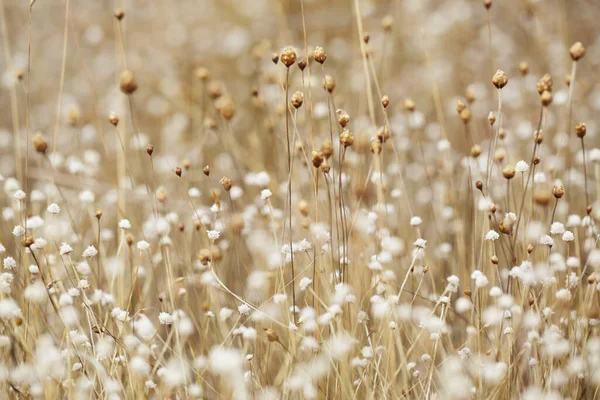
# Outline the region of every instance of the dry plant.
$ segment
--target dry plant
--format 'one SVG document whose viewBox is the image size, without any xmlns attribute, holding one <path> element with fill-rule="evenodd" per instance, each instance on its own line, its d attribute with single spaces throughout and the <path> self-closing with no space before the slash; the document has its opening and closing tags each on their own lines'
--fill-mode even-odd
<svg viewBox="0 0 600 400">
<path fill-rule="evenodd" d="M 22 399 L 463 399 L 597 399 L 600 386 L 600 203 L 600 154 L 597 117 L 600 110 L 600 5 L 594 0 L 545 1 L 535 0 L 349 0 L 197 0 L 33 1 L 0 0 L 1 68 L 0 193 L 0 386 L 3 398 Z"/>
</svg>

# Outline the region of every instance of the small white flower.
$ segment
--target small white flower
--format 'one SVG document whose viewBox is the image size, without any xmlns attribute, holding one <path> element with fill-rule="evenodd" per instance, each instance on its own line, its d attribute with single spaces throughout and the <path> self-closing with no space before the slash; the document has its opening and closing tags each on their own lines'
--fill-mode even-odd
<svg viewBox="0 0 600 400">
<path fill-rule="evenodd" d="M 16 268 L 17 265 L 15 260 L 11 257 L 6 257 L 3 261 L 3 265 L 5 269 L 12 269 Z"/>
<path fill-rule="evenodd" d="M 60 250 L 59 248 L 60 255 L 65 255 L 71 253 L 73 250 L 73 248 L 68 244 L 64 242 L 61 245 Z"/>
<path fill-rule="evenodd" d="M 299 287 L 301 291 L 305 291 L 312 282 L 312 279 L 311 279 L 307 277 L 303 277 L 300 282 L 299 285 Z"/>
<path fill-rule="evenodd" d="M 489 241 L 493 241 L 497 240 L 500 236 L 496 231 L 492 230 L 488 231 L 485 237 L 485 239 Z"/>
<path fill-rule="evenodd" d="M 540 244 L 550 246 L 548 247 L 552 247 L 554 245 L 554 241 L 550 236 L 546 235 L 545 235 L 540 238 Z"/>
<path fill-rule="evenodd" d="M 574 236 L 573 232 L 569 231 L 565 231 L 562 236 L 562 240 L 566 242 L 570 242 L 574 241 Z"/>
<path fill-rule="evenodd" d="M 131 228 L 131 224 L 129 220 L 127 219 L 122 219 L 119 223 L 119 228 L 126 230 Z"/>
<path fill-rule="evenodd" d="M 265 189 L 261 191 L 261 199 L 265 200 L 271 197 L 272 195 L 272 194 L 271 190 L 267 189 Z"/>
<path fill-rule="evenodd" d="M 247 304 L 243 303 L 238 308 L 238 312 L 243 315 L 249 313 L 251 309 L 250 308 Z"/>
<path fill-rule="evenodd" d="M 95 197 L 94 193 L 88 190 L 83 190 L 79 195 L 79 200 L 83 203 L 92 203 L 95 201 Z"/>
<path fill-rule="evenodd" d="M 18 237 L 24 235 L 26 231 L 25 228 L 19 225 L 18 225 L 14 227 L 13 232 L 12 232 L 14 236 Z"/>
<path fill-rule="evenodd" d="M 523 160 L 521 160 L 517 162 L 515 166 L 515 171 L 518 172 L 524 173 L 524 172 L 528 171 L 529 167 L 527 163 Z"/>
<path fill-rule="evenodd" d="M 88 258 L 95 257 L 98 253 L 97 249 L 92 245 L 90 245 L 85 249 L 83 253 L 83 257 Z"/>
<path fill-rule="evenodd" d="M 149 249 L 150 245 L 147 241 L 142 240 L 137 243 L 137 248 L 142 251 L 147 250 Z"/>
<path fill-rule="evenodd" d="M 26 198 L 26 196 L 25 192 L 21 190 L 17 190 L 13 195 L 14 198 L 18 200 L 22 200 Z"/>
<path fill-rule="evenodd" d="M 78 288 L 81 289 L 86 289 L 90 287 L 89 282 L 85 279 L 80 279 L 78 283 Z"/>
<path fill-rule="evenodd" d="M 421 249 L 425 249 L 426 247 L 426 243 L 427 241 L 421 238 L 419 238 L 412 244 L 416 247 Z"/>
<path fill-rule="evenodd" d="M 166 312 L 160 312 L 159 316 L 159 320 L 160 324 L 165 325 L 172 325 L 173 321 L 173 316 L 170 314 Z"/>
<path fill-rule="evenodd" d="M 57 214 L 60 212 L 60 208 L 56 203 L 52 203 L 47 207 L 47 211 L 51 214 Z"/>
<path fill-rule="evenodd" d="M 553 235 L 557 235 L 561 234 L 565 232 L 565 229 L 563 224 L 559 222 L 553 222 L 550 229 L 550 233 Z"/>
<path fill-rule="evenodd" d="M 220 237 L 220 231 L 216 230 L 209 230 L 207 233 L 209 239 L 213 241 L 216 240 Z"/>
<path fill-rule="evenodd" d="M 571 292 L 567 289 L 561 289 L 556 292 L 556 296 L 557 300 L 559 300 L 563 302 L 567 302 L 571 300 Z"/>
<path fill-rule="evenodd" d="M 410 220 L 410 225 L 413 226 L 417 226 L 421 225 L 422 221 L 422 219 L 418 216 L 412 216 Z"/>
</svg>

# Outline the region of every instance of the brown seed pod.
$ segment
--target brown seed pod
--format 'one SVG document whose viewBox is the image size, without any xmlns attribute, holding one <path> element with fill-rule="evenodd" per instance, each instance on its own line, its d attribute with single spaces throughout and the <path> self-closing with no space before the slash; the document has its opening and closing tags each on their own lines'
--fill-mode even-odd
<svg viewBox="0 0 600 400">
<path fill-rule="evenodd" d="M 412 99 L 408 98 L 404 101 L 404 108 L 409 111 L 413 112 L 416 108 L 416 104 L 415 103 Z"/>
<path fill-rule="evenodd" d="M 513 166 L 509 165 L 504 168 L 502 172 L 504 177 L 505 178 L 509 180 L 513 178 L 515 175 L 515 170 Z"/>
<path fill-rule="evenodd" d="M 125 14 L 123 9 L 121 8 L 117 8 L 114 12 L 114 16 L 117 20 L 121 21 L 124 18 Z"/>
<path fill-rule="evenodd" d="M 501 89 L 505 87 L 508 82 L 508 78 L 504 71 L 500 70 L 497 70 L 495 74 L 493 75 L 492 82 L 496 88 Z"/>
<path fill-rule="evenodd" d="M 551 104 L 553 99 L 553 97 L 552 93 L 546 90 L 540 95 L 540 100 L 542 104 L 542 105 L 547 106 Z"/>
<path fill-rule="evenodd" d="M 350 121 L 350 117 L 348 113 L 342 109 L 337 109 L 336 112 L 338 122 L 342 128 L 345 128 L 349 122 Z"/>
<path fill-rule="evenodd" d="M 482 152 L 482 148 L 477 144 L 475 144 L 471 149 L 471 156 L 475 158 L 479 157 L 479 154 L 480 156 Z"/>
<path fill-rule="evenodd" d="M 182 171 L 181 167 L 176 167 L 174 173 L 175 171 L 175 174 L 179 177 L 181 177 L 182 173 Z"/>
<path fill-rule="evenodd" d="M 570 48 L 569 52 L 572 59 L 572 60 L 577 61 L 582 58 L 585 54 L 585 48 L 582 44 L 581 42 L 575 42 Z"/>
<path fill-rule="evenodd" d="M 39 133 L 38 133 L 34 135 L 32 140 L 33 142 L 34 147 L 37 152 L 40 153 L 44 154 L 47 150 L 48 148 L 48 144 L 44 137 Z"/>
<path fill-rule="evenodd" d="M 323 87 L 330 93 L 332 93 L 334 90 L 336 86 L 335 80 L 330 75 L 326 75 L 324 79 L 324 82 Z"/>
<path fill-rule="evenodd" d="M 327 54 L 323 48 L 319 46 L 316 46 L 313 55 L 314 60 L 319 63 L 322 64 L 326 61 L 327 57 Z"/>
<path fill-rule="evenodd" d="M 389 105 L 390 100 L 388 96 L 386 95 L 384 95 L 381 100 L 381 103 L 385 110 Z"/>
<path fill-rule="evenodd" d="M 327 139 L 322 143 L 321 148 L 322 156 L 323 156 L 327 159 L 329 159 L 333 153 L 334 149 L 331 140 Z"/>
<path fill-rule="evenodd" d="M 269 328 L 264 328 L 265 334 L 269 342 L 279 342 L 279 338 L 277 334 L 273 329 Z"/>
<path fill-rule="evenodd" d="M 122 71 L 120 78 L 120 88 L 122 92 L 129 95 L 134 93 L 138 87 L 137 81 L 132 71 L 128 69 Z"/>
<path fill-rule="evenodd" d="M 372 153 L 376 155 L 380 154 L 382 150 L 382 143 L 375 137 L 376 138 L 372 138 L 370 142 L 370 148 Z"/>
<path fill-rule="evenodd" d="M 207 68 L 203 67 L 199 67 L 195 70 L 195 74 L 196 78 L 202 81 L 204 81 L 208 80 L 209 76 L 209 72 Z"/>
<path fill-rule="evenodd" d="M 492 112 L 491 111 L 488 115 L 488 120 L 491 126 L 493 126 L 496 120 L 496 117 L 494 113 Z"/>
<path fill-rule="evenodd" d="M 28 248 L 32 246 L 34 243 L 34 239 L 32 236 L 25 234 L 27 235 L 24 235 L 21 241 L 22 246 Z"/>
<path fill-rule="evenodd" d="M 226 176 L 221 178 L 220 183 L 223 188 L 226 192 L 229 192 L 232 187 L 232 181 L 228 176 L 227 178 Z"/>
<path fill-rule="evenodd" d="M 309 213 L 309 206 L 308 202 L 304 200 L 300 200 L 300 201 L 298 204 L 298 208 L 301 214 L 306 217 Z"/>
<path fill-rule="evenodd" d="M 116 127 L 117 126 L 119 122 L 119 118 L 117 114 L 113 112 L 111 112 L 108 119 L 111 124 Z"/>
<path fill-rule="evenodd" d="M 519 63 L 519 70 L 523 76 L 527 75 L 529 70 L 529 67 L 527 62 L 523 61 Z"/>
<path fill-rule="evenodd" d="M 482 181 L 478 180 L 477 182 L 476 180 L 475 186 L 478 190 L 482 191 L 483 187 L 483 185 Z"/>
<path fill-rule="evenodd" d="M 151 156 L 152 156 L 154 150 L 154 146 L 152 144 L 148 144 L 146 150 L 148 155 Z"/>
<path fill-rule="evenodd" d="M 315 168 L 319 168 L 323 162 L 324 161 L 324 157 L 322 152 L 321 151 L 313 150 L 312 153 L 312 163 Z"/>
<path fill-rule="evenodd" d="M 555 185 L 552 190 L 552 192 L 555 198 L 558 199 L 562 198 L 563 197 L 565 193 L 565 189 L 564 186 L 557 186 Z"/>
<path fill-rule="evenodd" d="M 469 108 L 464 108 L 460 113 L 459 115 L 464 124 L 468 124 L 470 121 L 472 117 L 472 114 Z"/>
<path fill-rule="evenodd" d="M 271 59 L 274 64 L 278 64 L 279 60 L 279 55 L 276 53 L 272 53 L 271 58 Z"/>
<path fill-rule="evenodd" d="M 466 105 L 460 100 L 457 101 L 456 110 L 459 115 L 466 107 Z"/>
<path fill-rule="evenodd" d="M 492 264 L 497 265 L 498 265 L 499 261 L 498 257 L 495 255 L 494 254 L 491 258 L 491 260 Z"/>
<path fill-rule="evenodd" d="M 340 135 L 340 144 L 341 144 L 346 148 L 352 146 L 354 142 L 354 138 L 352 132 L 348 129 L 344 128 L 341 134 Z"/>
<path fill-rule="evenodd" d="M 282 50 L 280 57 L 279 57 L 281 62 L 288 68 L 293 65 L 296 61 L 297 56 L 295 50 L 291 47 L 287 47 Z"/>
<path fill-rule="evenodd" d="M 575 128 L 577 137 L 581 138 L 585 137 L 587 130 L 586 124 L 583 122 L 578 122 Z"/>
<path fill-rule="evenodd" d="M 552 77 L 549 73 L 545 73 L 540 79 L 537 83 L 537 90 L 540 95 L 545 91 L 552 92 L 553 88 L 553 82 Z"/>
<path fill-rule="evenodd" d="M 328 174 L 330 172 L 330 168 L 329 164 L 325 161 L 323 161 L 320 167 L 321 170 L 326 174 Z"/>
<path fill-rule="evenodd" d="M 210 167 L 211 166 L 207 165 L 203 168 L 203 173 L 207 176 L 211 175 L 210 174 Z"/>
<path fill-rule="evenodd" d="M 202 265 L 207 266 L 211 263 L 212 259 L 212 253 L 210 250 L 205 248 L 205 249 L 200 250 L 198 257 Z"/>
<path fill-rule="evenodd" d="M 292 96 L 290 101 L 293 106 L 293 107 L 297 109 L 301 107 L 304 101 L 304 96 L 302 92 L 298 91 L 296 91 Z"/>
<path fill-rule="evenodd" d="M 489 10 L 492 6 L 492 0 L 484 0 L 484 2 L 483 3 L 485 8 Z"/>
<path fill-rule="evenodd" d="M 549 204 L 550 200 L 550 194 L 548 190 L 537 189 L 534 193 L 534 199 L 535 203 L 541 206 L 546 206 Z"/>
</svg>

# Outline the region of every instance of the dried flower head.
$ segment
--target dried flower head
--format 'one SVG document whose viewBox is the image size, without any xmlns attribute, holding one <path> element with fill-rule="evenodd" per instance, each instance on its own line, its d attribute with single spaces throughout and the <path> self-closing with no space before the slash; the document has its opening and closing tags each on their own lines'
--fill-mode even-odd
<svg viewBox="0 0 600 400">
<path fill-rule="evenodd" d="M 314 60 L 319 63 L 322 64 L 326 61 L 327 57 L 327 54 L 323 48 L 319 46 L 316 46 L 313 55 Z"/>
<path fill-rule="evenodd" d="M 285 47 L 282 51 L 279 58 L 282 63 L 288 68 L 293 65 L 296 61 L 297 56 L 295 51 L 294 48 L 290 47 Z"/>
<path fill-rule="evenodd" d="M 137 90 L 138 86 L 137 81 L 132 71 L 128 69 L 124 69 L 120 76 L 120 88 L 123 93 L 128 94 L 133 94 Z"/>
<path fill-rule="evenodd" d="M 500 70 L 497 70 L 495 74 L 493 75 L 492 82 L 496 88 L 501 89 L 505 87 L 508 82 L 508 78 L 504 71 Z"/>
<path fill-rule="evenodd" d="M 582 44 L 581 42 L 576 42 L 570 47 L 569 52 L 571 57 L 573 61 L 577 61 L 582 58 L 585 54 L 585 48 Z"/>
</svg>

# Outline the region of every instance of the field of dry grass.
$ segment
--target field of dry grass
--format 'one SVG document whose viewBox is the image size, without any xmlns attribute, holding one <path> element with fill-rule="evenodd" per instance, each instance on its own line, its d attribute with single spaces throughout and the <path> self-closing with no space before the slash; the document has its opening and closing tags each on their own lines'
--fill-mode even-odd
<svg viewBox="0 0 600 400">
<path fill-rule="evenodd" d="M 600 111 L 600 4 L 595 0 L 100 0 L 0 0 L 0 212 L 0 398 L 15 399 L 473 399 L 597 399 L 600 386 L 600 201 L 600 148 L 597 117 Z"/>
</svg>

